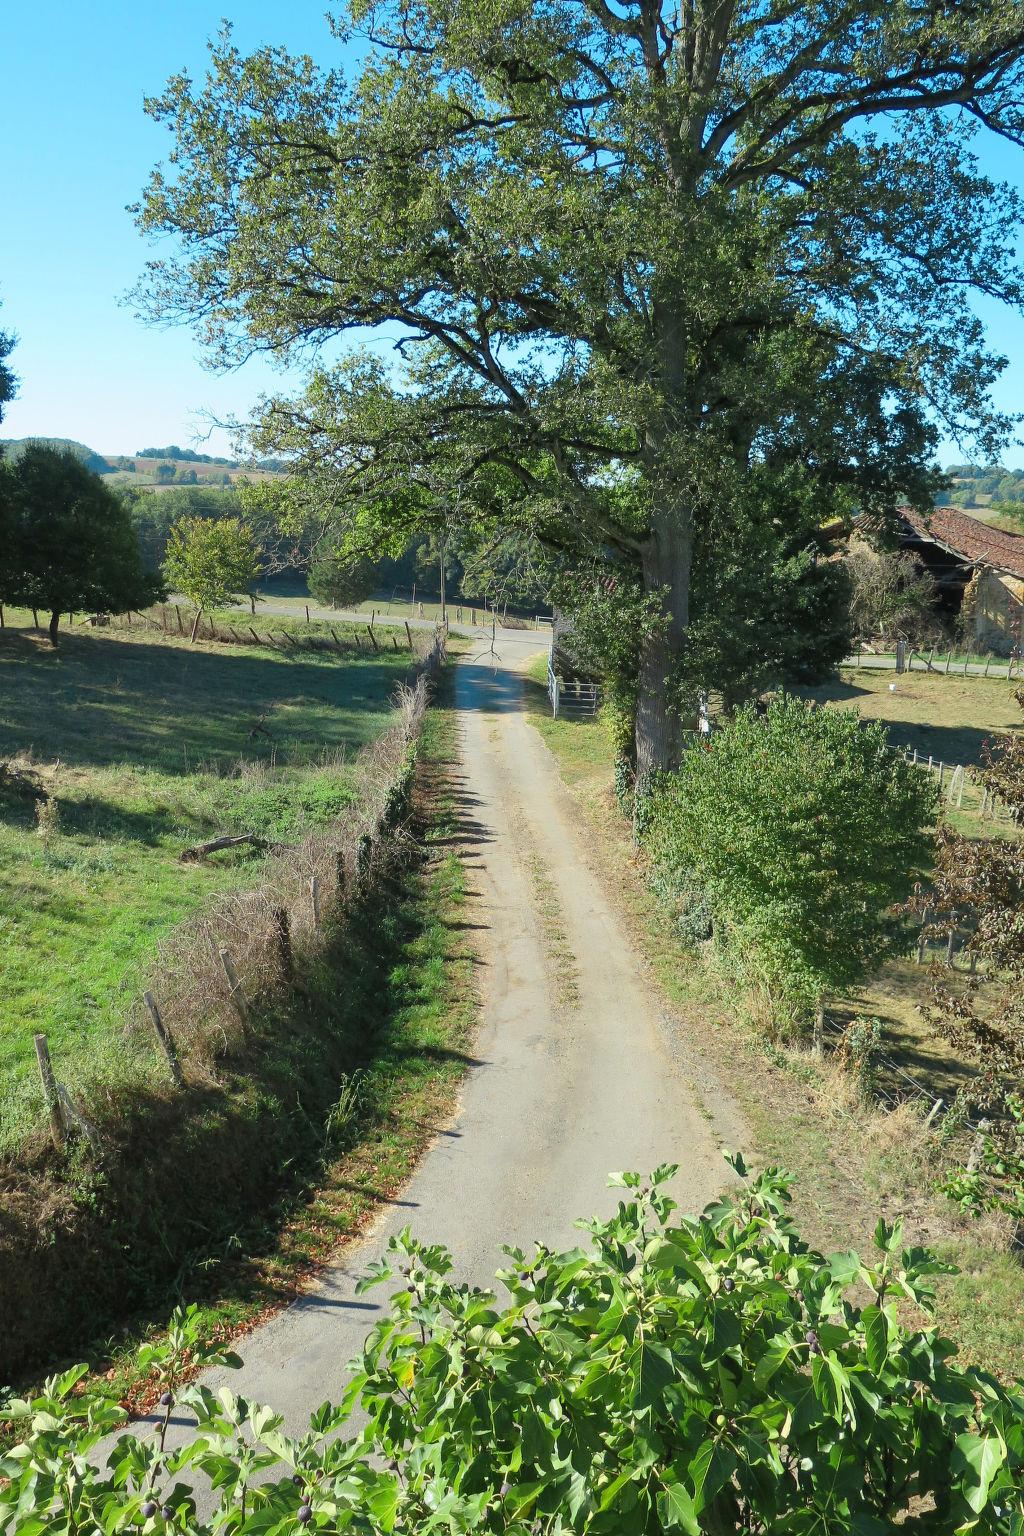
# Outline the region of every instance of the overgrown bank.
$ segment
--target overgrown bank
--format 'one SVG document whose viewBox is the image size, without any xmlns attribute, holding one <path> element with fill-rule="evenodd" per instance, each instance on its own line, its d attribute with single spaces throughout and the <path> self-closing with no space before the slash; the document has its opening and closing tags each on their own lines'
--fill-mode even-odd
<svg viewBox="0 0 1024 1536">
<path fill-rule="evenodd" d="M 338 904 L 325 892 L 321 930 L 296 922 L 292 929 L 295 984 L 274 973 L 274 950 L 262 942 L 262 974 L 239 961 L 248 1016 L 243 1027 L 222 985 L 191 1048 L 184 1048 L 185 1086 L 110 1101 L 96 1121 L 100 1153 L 78 1140 L 61 1161 L 41 1142 L 29 1163 L 3 1169 L 0 1233 L 0 1380 L 49 1364 L 63 1352 L 97 1344 L 128 1319 L 162 1318 L 181 1294 L 215 1303 L 219 1323 L 234 1328 L 285 1297 L 307 1268 L 396 1186 L 419 1154 L 429 1125 L 443 1110 L 464 1067 L 474 1004 L 447 917 L 461 898 L 461 869 L 451 854 L 431 854 L 432 833 L 445 815 L 443 783 L 435 783 L 452 751 L 450 717 L 444 708 L 427 716 L 420 745 L 411 827 L 403 811 L 372 845 L 349 842 L 345 900 Z M 291 859 L 295 903 L 310 904 L 307 874 Z M 321 837 L 310 853 L 336 868 L 336 852 Z"/>
<path fill-rule="evenodd" d="M 827 1250 L 866 1246 L 878 1216 L 904 1216 L 908 1240 L 934 1247 L 961 1272 L 938 1282 L 939 1325 L 972 1360 L 1009 1377 L 1024 1375 L 1024 1293 L 1020 1266 L 997 1223 L 964 1223 L 949 1203 L 931 1194 L 948 1155 L 913 1107 L 884 1115 L 863 1101 L 848 1074 L 819 1065 L 809 1052 L 765 1045 L 758 998 L 745 994 L 732 978 L 710 966 L 701 946 L 688 942 L 637 861 L 628 824 L 615 801 L 612 779 L 613 743 L 608 723 L 551 720 L 541 685 L 534 686 L 535 720 L 586 820 L 588 845 L 601 872 L 618 895 L 623 917 L 651 970 L 652 983 L 661 988 L 694 1045 L 728 1066 L 729 1080 L 754 1133 L 757 1160 L 782 1163 L 796 1174 L 795 1205 L 808 1239 Z"/>
</svg>

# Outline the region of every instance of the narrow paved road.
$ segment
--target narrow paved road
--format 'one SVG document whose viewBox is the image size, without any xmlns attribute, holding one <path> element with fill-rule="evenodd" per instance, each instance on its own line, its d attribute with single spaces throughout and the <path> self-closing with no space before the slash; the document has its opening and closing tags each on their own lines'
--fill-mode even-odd
<svg viewBox="0 0 1024 1536">
<path fill-rule="evenodd" d="M 465 1083 L 456 1117 L 439 1135 L 401 1197 L 299 1300 L 240 1343 L 245 1368 L 210 1378 L 284 1412 L 290 1430 L 301 1428 L 311 1407 L 339 1395 L 346 1366 L 378 1312 L 377 1292 L 356 1298 L 355 1281 L 407 1222 L 421 1238 L 450 1245 L 459 1277 L 487 1284 L 501 1261 L 501 1243 L 573 1243 L 575 1217 L 613 1209 L 617 1194 L 605 1186 L 609 1170 L 680 1163 L 676 1194 L 686 1209 L 701 1208 L 724 1182 L 719 1142 L 743 1136 L 735 1116 L 715 1090 L 700 1104 L 691 1083 L 699 1073 L 661 1013 L 612 907 L 591 872 L 572 803 L 546 746 L 523 712 L 523 685 L 517 669 L 538 649 L 538 636 L 506 631 L 498 640 L 499 666 L 485 652 L 462 660 L 455 675 L 463 757 L 455 788 L 471 896 L 468 918 L 478 939 L 483 1010 L 475 1065 Z M 559 926 L 576 959 L 576 998 L 566 1002 L 538 911 L 537 871 L 542 871 L 545 911 L 560 910 Z"/>
</svg>

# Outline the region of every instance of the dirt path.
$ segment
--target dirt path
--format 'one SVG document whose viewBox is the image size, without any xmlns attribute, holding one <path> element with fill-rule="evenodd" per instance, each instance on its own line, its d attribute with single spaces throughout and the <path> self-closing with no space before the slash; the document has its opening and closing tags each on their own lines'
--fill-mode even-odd
<svg viewBox="0 0 1024 1536">
<path fill-rule="evenodd" d="M 516 669 L 538 648 L 537 637 L 508 632 L 499 639 L 500 669 L 472 657 L 459 664 L 456 681 L 462 739 L 462 768 L 455 787 L 472 899 L 466 914 L 478 937 L 483 1014 L 476 1056 L 455 1121 L 440 1133 L 399 1201 L 296 1303 L 241 1342 L 244 1368 L 214 1380 L 282 1411 L 292 1432 L 304 1425 L 310 1407 L 339 1394 L 345 1367 L 378 1312 L 377 1292 L 357 1299 L 354 1283 L 395 1232 L 408 1223 L 422 1239 L 444 1242 L 454 1251 L 457 1277 L 487 1284 L 499 1264 L 501 1243 L 572 1243 L 575 1217 L 613 1209 L 618 1194 L 605 1188 L 608 1171 L 679 1162 L 676 1195 L 686 1209 L 700 1208 L 724 1182 L 719 1141 L 736 1136 L 736 1117 L 724 1105 L 698 1104 L 679 1042 L 673 1041 L 610 904 L 591 874 L 569 800 L 549 752 L 522 710 L 522 683 Z"/>
</svg>

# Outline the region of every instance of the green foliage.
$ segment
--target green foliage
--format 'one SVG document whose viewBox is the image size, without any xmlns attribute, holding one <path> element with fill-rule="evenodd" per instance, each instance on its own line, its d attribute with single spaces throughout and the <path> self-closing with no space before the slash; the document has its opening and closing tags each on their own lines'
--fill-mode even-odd
<svg viewBox="0 0 1024 1536">
<path fill-rule="evenodd" d="M 29 444 L 12 465 L 0 461 L 0 502 L 6 509 L 7 535 L 0 550 L 0 601 L 47 609 L 51 613 L 50 634 L 55 645 L 60 614 L 87 609 L 118 612 L 150 604 L 162 590 L 159 581 L 144 573 L 135 532 L 123 503 L 82 462 L 76 453 Z"/>
<path fill-rule="evenodd" d="M 247 591 L 259 573 L 259 553 L 251 530 L 241 519 L 233 517 L 214 519 L 199 517 L 184 517 L 171 527 L 163 569 L 170 586 L 187 597 L 199 611 L 225 605 L 235 600 Z"/>
<path fill-rule="evenodd" d="M 332 544 L 318 546 L 309 568 L 308 579 L 310 593 L 317 601 L 343 608 L 354 607 L 374 593 L 378 584 L 377 566 L 369 559 L 353 554 L 342 545 Z"/>
<path fill-rule="evenodd" d="M 862 727 L 853 713 L 813 709 L 793 698 L 775 698 L 763 716 L 749 706 L 707 741 L 688 750 L 677 773 L 663 777 L 655 787 L 649 843 L 662 879 L 685 900 L 701 894 L 713 910 L 718 933 L 749 968 L 801 1012 L 816 1007 L 823 994 L 853 985 L 905 942 L 903 925 L 892 909 L 908 896 L 931 852 L 936 793 L 929 777 L 889 749 L 881 726 Z"/>
<path fill-rule="evenodd" d="M 919 644 L 936 633 L 938 626 L 936 610 L 937 585 L 933 575 L 911 554 L 875 550 L 863 543 L 851 548 L 847 563 L 852 586 L 851 614 L 854 632 L 859 638 L 894 643 L 899 635 Z"/>
<path fill-rule="evenodd" d="M 972 968 L 964 979 L 938 973 L 934 981 L 931 1023 L 961 1054 L 976 1064 L 978 1074 L 961 1090 L 955 1112 L 977 1114 L 983 1110 L 991 1120 L 974 1167 L 954 1170 L 941 1187 L 964 1208 L 972 1211 L 1001 1210 L 1019 1223 L 1024 1222 L 1024 926 L 1024 846 L 1019 837 L 1000 839 L 955 836 L 947 831 L 940 839 L 929 903 L 936 932 L 967 924 L 969 932 L 964 950 L 984 963 L 983 971 Z M 983 746 L 983 764 L 977 774 L 982 786 L 1009 808 L 1018 827 L 1024 822 L 1024 741 L 1016 731 Z M 1024 710 L 1024 688 L 1014 693 L 1018 707 Z"/>
<path fill-rule="evenodd" d="M 988 1212 L 998 1212 L 1011 1218 L 1015 1231 L 1019 1231 L 1024 1222 L 1024 1101 L 1018 1093 L 1007 1093 L 1001 1107 L 1005 1120 L 997 1136 L 982 1133 L 975 1163 L 952 1170 L 939 1183 L 938 1189 L 959 1205 L 964 1212 L 976 1217 Z"/>
<path fill-rule="evenodd" d="M 749 691 L 763 645 L 784 661 L 793 602 L 803 631 L 831 620 L 838 574 L 817 568 L 809 524 L 855 508 L 890 522 L 902 500 L 925 508 L 944 481 L 934 465 L 938 418 L 994 455 L 1010 429 L 990 399 L 1000 366 L 962 293 L 973 285 L 1015 304 L 1023 292 L 1015 242 L 1024 211 L 1018 194 L 982 176 L 971 141 L 977 120 L 1017 139 L 1024 40 L 1011 9 L 995 0 L 939 11 L 903 0 L 844 1 L 831 11 L 772 0 L 760 9 L 684 7 L 653 24 L 639 0 L 617 7 L 563 0 L 551 5 L 435 0 L 421 7 L 356 0 L 335 21 L 339 42 L 370 32 L 354 78 L 275 48 L 244 55 L 226 31 L 215 45 L 204 83 L 179 73 L 147 110 L 173 132 L 172 160 L 153 174 L 139 213 L 144 231 L 173 237 L 170 257 L 151 263 L 140 297 L 151 316 L 191 321 L 223 363 L 264 349 L 286 359 L 388 325 L 401 333 L 399 366 L 368 347 L 317 367 L 302 398 L 267 400 L 252 434 L 256 451 L 287 457 L 295 475 L 334 482 L 333 517 L 345 526 L 371 503 L 403 537 L 439 522 L 485 538 L 523 535 L 577 563 L 598 557 L 629 567 L 667 619 L 644 643 L 638 737 L 645 770 L 673 762 L 682 711 L 672 707 L 678 690 Z M 842 638 L 829 621 L 826 650 Z"/>
<path fill-rule="evenodd" d="M 184 461 L 190 464 L 211 464 L 234 468 L 240 467 L 237 461 L 223 456 L 212 456 L 181 448 L 177 445 L 172 445 L 165 448 L 148 448 L 138 451 L 133 457 L 138 458 L 147 458 L 161 460 Z"/>
<path fill-rule="evenodd" d="M 938 1531 L 1015 1532 L 1024 1512 L 1024 1399 L 980 1371 L 951 1364 L 952 1346 L 930 1330 L 909 1330 L 900 1319 L 903 1302 L 930 1311 L 932 1277 L 946 1269 L 922 1249 L 904 1248 L 900 1226 L 878 1222 L 873 1255 L 817 1253 L 804 1244 L 785 1213 L 789 1179 L 775 1170 L 758 1176 L 741 1197 L 709 1206 L 698 1219 L 673 1220 L 664 1167 L 646 1184 L 634 1173 L 612 1177 L 625 1193 L 612 1219 L 585 1223 L 591 1244 L 567 1252 L 510 1250 L 500 1278 L 506 1297 L 452 1282 L 450 1255 L 402 1234 L 374 1276 L 381 1281 L 399 1267 L 406 1281 L 369 1337 L 342 1406 L 317 1408 L 306 1432 L 292 1438 L 274 1411 L 201 1384 L 177 1386 L 186 1350 L 205 1363 L 233 1364 L 227 1353 L 203 1347 L 194 1314 L 178 1312 L 168 1344 L 151 1350 L 151 1366 L 166 1394 L 162 1420 L 149 1440 L 122 1434 L 101 1471 L 94 1450 L 119 1411 L 79 1388 L 81 1368 L 50 1379 L 41 1398 L 11 1405 L 24 1437 L 1 1461 L 0 1527 L 114 1531 L 135 1523 L 146 1530 L 266 1532 L 306 1525 L 324 1531 L 549 1533 L 631 1536 L 767 1531 L 878 1536 L 907 1522 Z M 186 1448 L 167 1451 L 164 1435 L 172 1411 L 195 1422 Z M 215 1489 L 213 1513 L 197 1515 L 190 1477 L 206 1477 Z M 358 1407 L 363 1427 L 341 1435 Z"/>
<path fill-rule="evenodd" d="M 0 422 L 3 418 L 4 407 L 16 394 L 17 380 L 7 361 L 16 343 L 16 337 L 6 331 L 0 331 Z M 5 445 L 0 442 L 0 458 L 4 455 Z"/>
<path fill-rule="evenodd" d="M 128 508 L 138 536 L 144 560 L 148 568 L 155 571 L 162 567 L 172 526 L 185 517 L 212 519 L 240 516 L 244 504 L 238 491 L 216 487 L 173 487 L 160 493 L 122 484 L 116 491 Z"/>
</svg>

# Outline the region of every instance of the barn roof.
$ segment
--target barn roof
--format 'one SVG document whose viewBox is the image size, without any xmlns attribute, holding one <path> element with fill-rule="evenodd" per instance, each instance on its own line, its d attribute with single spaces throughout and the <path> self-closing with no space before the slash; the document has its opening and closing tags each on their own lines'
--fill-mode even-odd
<svg viewBox="0 0 1024 1536">
<path fill-rule="evenodd" d="M 971 564 L 990 566 L 1024 579 L 1024 536 L 998 530 L 952 506 L 937 506 L 926 516 L 906 508 L 901 509 L 900 517 L 914 535 L 937 544 Z"/>
</svg>

